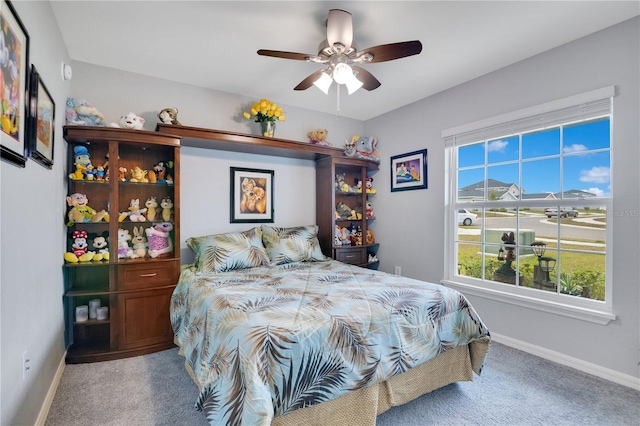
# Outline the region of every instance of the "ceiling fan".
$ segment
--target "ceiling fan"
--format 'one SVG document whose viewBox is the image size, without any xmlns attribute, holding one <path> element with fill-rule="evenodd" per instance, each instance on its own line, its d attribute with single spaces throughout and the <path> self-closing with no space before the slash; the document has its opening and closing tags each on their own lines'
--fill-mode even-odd
<svg viewBox="0 0 640 426">
<path fill-rule="evenodd" d="M 327 25 L 327 39 L 320 43 L 318 55 L 261 49 L 256 52 L 260 55 L 311 62 L 327 65 L 326 67 L 311 74 L 296 86 L 293 90 L 305 90 L 314 85 L 327 94 L 332 82 L 346 85 L 349 95 L 361 87 L 369 91 L 378 88 L 381 84 L 371 73 L 360 66 L 362 64 L 383 62 L 420 54 L 423 45 L 418 40 L 379 45 L 358 51 L 353 39 L 352 13 L 338 9 L 331 9 L 328 14 Z"/>
</svg>

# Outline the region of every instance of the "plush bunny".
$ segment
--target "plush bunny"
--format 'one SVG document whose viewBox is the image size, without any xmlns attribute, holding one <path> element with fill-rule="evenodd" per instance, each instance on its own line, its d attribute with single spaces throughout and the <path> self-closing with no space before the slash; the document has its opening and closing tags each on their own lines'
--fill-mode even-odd
<svg viewBox="0 0 640 426">
<path fill-rule="evenodd" d="M 147 245 L 144 231 L 142 226 L 138 227 L 140 228 L 135 227 L 133 228 L 134 236 L 132 237 L 133 253 L 131 258 L 144 258 L 146 254 L 146 249 Z"/>
<path fill-rule="evenodd" d="M 118 231 L 118 259 L 127 258 L 131 258 L 133 254 L 133 251 L 129 244 L 129 242 L 132 238 L 128 230 L 119 228 Z"/>
</svg>

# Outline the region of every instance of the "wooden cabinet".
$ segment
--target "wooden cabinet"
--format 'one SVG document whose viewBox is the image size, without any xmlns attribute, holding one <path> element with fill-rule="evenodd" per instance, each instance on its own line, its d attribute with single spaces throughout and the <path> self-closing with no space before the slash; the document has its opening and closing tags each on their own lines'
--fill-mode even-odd
<svg viewBox="0 0 640 426">
<path fill-rule="evenodd" d="M 316 220 L 319 227 L 318 239 L 325 255 L 346 263 L 362 266 L 377 267 L 378 262 L 369 262 L 369 253 L 377 254 L 377 243 L 367 240 L 367 232 L 371 230 L 375 217 L 367 218 L 367 203 L 374 195 L 366 190 L 366 179 L 378 170 L 378 164 L 363 159 L 344 157 L 326 157 L 316 160 Z M 356 234 L 355 238 L 345 239 L 343 229 L 350 230 L 351 235 Z M 362 185 L 358 190 L 358 181 Z"/>
<path fill-rule="evenodd" d="M 180 138 L 147 131 L 100 127 L 66 126 L 63 133 L 68 143 L 68 195 L 79 194 L 86 196 L 88 206 L 97 213 L 90 219 L 91 211 L 80 220 L 72 220 L 67 213 L 64 218 L 65 229 L 68 233 L 67 254 L 74 252 L 74 256 L 65 256 L 64 273 L 65 294 L 64 301 L 68 363 L 94 362 L 140 355 L 173 347 L 173 335 L 169 315 L 170 298 L 178 279 L 180 268 Z M 108 309 L 106 320 L 92 317 L 85 321 L 76 321 L 76 308 L 97 300 Z M 101 237 L 108 241 L 108 259 L 95 260 L 81 257 L 84 252 L 100 252 L 92 243 Z M 160 250 L 149 255 L 148 244 L 154 233 L 147 233 L 149 228 L 158 229 Z M 131 239 L 119 248 L 119 232 L 134 237 L 138 234 L 143 237 L 134 248 Z M 89 173 L 76 161 L 76 155 L 88 154 L 91 167 Z M 132 180 L 131 171 L 138 168 L 148 172 L 141 178 Z M 86 239 L 87 247 L 83 248 L 73 236 Z M 164 171 L 158 168 L 154 180 L 150 173 L 156 166 L 164 166 Z M 164 199 L 166 204 L 165 210 L 161 205 Z M 140 209 L 135 209 L 136 199 Z"/>
</svg>

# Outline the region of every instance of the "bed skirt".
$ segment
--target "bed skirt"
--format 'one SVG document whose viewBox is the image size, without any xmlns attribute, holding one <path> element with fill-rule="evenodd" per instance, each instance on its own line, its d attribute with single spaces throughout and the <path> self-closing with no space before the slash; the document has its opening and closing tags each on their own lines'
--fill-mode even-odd
<svg viewBox="0 0 640 426">
<path fill-rule="evenodd" d="M 473 380 L 473 373 L 480 374 L 485 357 L 489 349 L 490 338 L 472 341 L 469 345 L 456 347 L 441 354 L 427 362 L 411 369 L 384 382 L 369 386 L 315 406 L 300 409 L 287 415 L 274 418 L 271 426 L 292 426 L 307 425 L 330 426 L 374 426 L 378 415 L 392 407 L 404 404 L 422 395 L 455 382 Z"/>
</svg>

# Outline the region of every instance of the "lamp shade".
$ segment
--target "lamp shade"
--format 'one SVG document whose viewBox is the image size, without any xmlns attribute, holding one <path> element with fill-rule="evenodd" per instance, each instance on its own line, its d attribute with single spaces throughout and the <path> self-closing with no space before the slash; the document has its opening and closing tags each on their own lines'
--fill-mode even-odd
<svg viewBox="0 0 640 426">
<path fill-rule="evenodd" d="M 328 94 L 328 91 L 331 85 L 333 80 L 332 79 L 326 72 L 322 72 L 319 77 L 313 84 L 322 91 L 326 94 Z"/>
<path fill-rule="evenodd" d="M 551 272 L 555 268 L 556 260 L 556 259 L 548 257 L 541 257 L 540 260 L 540 266 L 544 272 Z"/>
<path fill-rule="evenodd" d="M 540 258 L 543 256 L 546 250 L 546 243 L 537 241 L 534 241 L 531 245 L 532 250 L 537 257 Z"/>
</svg>

